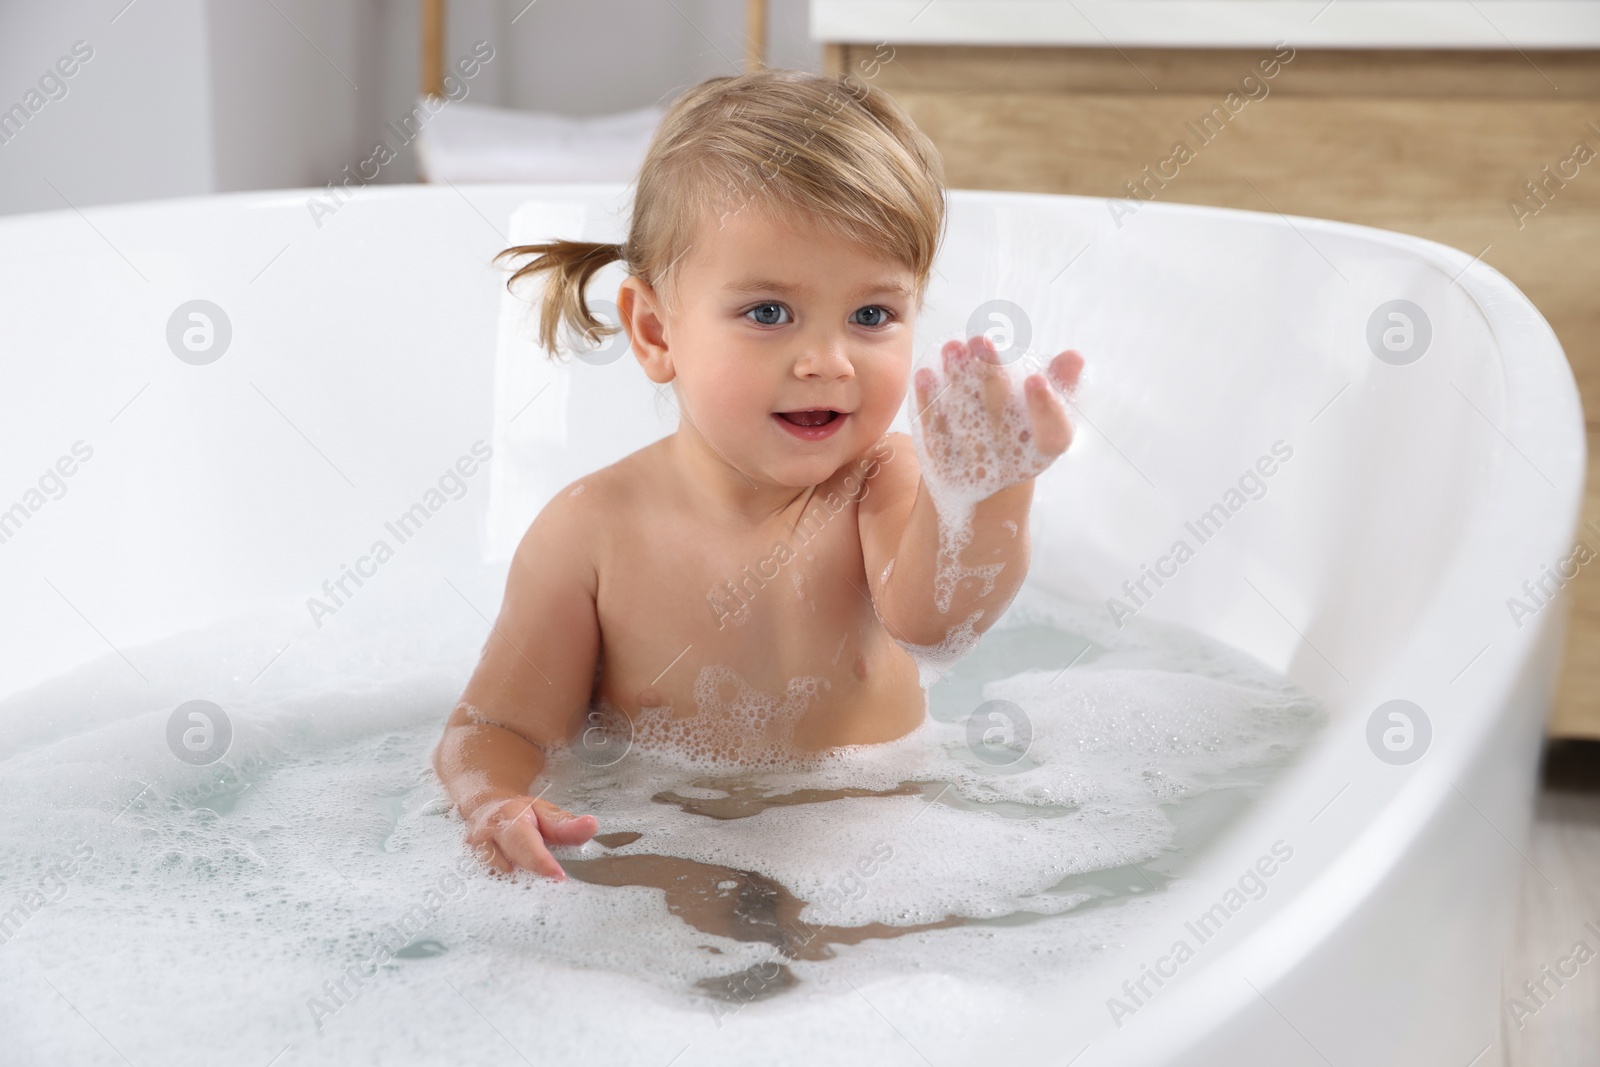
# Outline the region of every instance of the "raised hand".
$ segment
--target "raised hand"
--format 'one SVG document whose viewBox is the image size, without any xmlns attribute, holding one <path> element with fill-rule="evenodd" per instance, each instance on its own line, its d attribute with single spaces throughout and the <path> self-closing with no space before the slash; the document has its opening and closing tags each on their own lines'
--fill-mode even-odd
<svg viewBox="0 0 1600 1067">
<path fill-rule="evenodd" d="M 1045 374 L 1033 373 L 1022 381 L 1021 397 L 992 343 L 980 334 L 968 342 L 950 341 L 942 349 L 944 385 L 932 368 L 920 368 L 913 380 L 918 415 L 914 440 L 923 475 L 941 508 L 967 506 L 1041 473 L 1070 446 L 1073 432 L 1061 394 L 1075 389 L 1084 361 L 1076 350 L 1066 350 L 1053 357 Z"/>
<path fill-rule="evenodd" d="M 565 880 L 565 873 L 549 851 L 548 844 L 575 845 L 589 841 L 599 825 L 593 815 L 576 816 L 548 801 L 523 795 L 483 804 L 470 816 L 467 840 L 486 864 L 503 873 L 510 873 L 516 866 L 560 880 Z"/>
</svg>

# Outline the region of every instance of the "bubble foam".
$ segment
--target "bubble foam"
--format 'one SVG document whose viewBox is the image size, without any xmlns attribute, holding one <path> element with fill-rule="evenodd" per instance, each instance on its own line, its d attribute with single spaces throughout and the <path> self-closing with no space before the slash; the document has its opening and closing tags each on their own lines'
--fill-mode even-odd
<svg viewBox="0 0 1600 1067">
<path fill-rule="evenodd" d="M 612 767 L 587 766 L 570 751 L 551 757 L 546 797 L 599 818 L 602 840 L 557 851 L 573 880 L 491 876 L 472 858 L 428 758 L 481 648 L 482 627 L 462 620 L 453 590 L 421 592 L 396 576 L 314 634 L 296 604 L 126 651 L 148 683 L 113 656 L 0 703 L 0 913 L 5 919 L 0 1004 L 10 1047 L 26 1062 L 80 1061 L 105 1053 L 84 1017 L 133 1062 L 438 1062 L 505 1056 L 507 1041 L 533 1059 L 664 1063 L 690 1044 L 694 1063 L 880 1063 L 900 1041 L 856 990 L 926 1040 L 955 1039 L 977 1010 L 1002 1019 L 1041 977 L 1080 974 L 1111 944 L 1154 920 L 1179 860 L 1204 842 L 1173 819 L 1197 799 L 1230 790 L 1245 798 L 1317 728 L 1321 714 L 1304 694 L 1247 657 L 1196 635 L 1135 620 L 1117 632 L 1084 607 L 1027 595 L 930 694 L 931 718 L 895 743 L 837 751 L 806 766 L 718 766 L 733 748 L 634 749 Z M 212 765 L 188 765 L 167 749 L 166 720 L 176 705 L 202 695 L 230 715 L 233 747 Z M 1011 700 L 1031 720 L 1031 743 L 1016 762 L 1000 768 L 974 756 L 965 717 L 985 700 Z M 810 695 L 804 682 L 768 696 L 712 671 L 707 689 L 770 738 Z M 782 989 L 744 1004 L 713 991 L 764 968 L 782 968 Z M 488 571 L 467 588 L 491 597 L 500 576 Z M 606 884 L 614 874 L 657 884 Z"/>
<path fill-rule="evenodd" d="M 793 745 L 794 729 L 808 706 L 830 682 L 825 678 L 807 676 L 790 679 L 782 697 L 756 689 L 730 667 L 712 664 L 700 668 L 693 686 L 695 710 L 680 716 L 670 702 L 642 708 L 633 723 L 633 742 L 640 747 L 674 755 L 683 768 L 737 767 L 743 769 L 806 765 L 812 761 Z"/>
<path fill-rule="evenodd" d="M 948 611 L 956 585 L 965 577 L 981 581 L 980 595 L 988 594 L 1004 563 L 962 564 L 960 554 L 972 540 L 972 516 L 977 505 L 1000 490 L 1037 475 L 1051 463 L 1032 440 L 1031 421 L 1020 380 L 1008 364 L 992 365 L 990 371 L 1005 384 L 1006 394 L 992 416 L 978 382 L 981 371 L 974 357 L 958 364 L 932 392 L 925 418 L 933 423 L 932 433 L 925 431 L 922 418 L 911 419 L 913 445 L 924 481 L 939 517 L 940 544 L 935 579 L 935 604 L 940 612 Z"/>
</svg>

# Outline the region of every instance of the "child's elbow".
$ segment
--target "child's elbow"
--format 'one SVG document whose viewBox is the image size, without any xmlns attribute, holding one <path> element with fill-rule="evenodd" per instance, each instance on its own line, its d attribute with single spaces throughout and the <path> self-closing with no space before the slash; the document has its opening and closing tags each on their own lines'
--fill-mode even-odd
<svg viewBox="0 0 1600 1067">
<path fill-rule="evenodd" d="M 448 783 L 454 767 L 459 765 L 460 761 L 462 739 L 460 735 L 463 725 L 454 714 L 446 723 L 442 732 L 431 753 L 431 765 L 440 779 Z"/>
<path fill-rule="evenodd" d="M 904 643 L 926 649 L 953 649 L 957 646 L 966 649 L 993 624 L 992 614 L 996 619 L 999 615 L 986 608 L 975 608 L 960 616 L 954 611 L 923 620 L 919 625 L 910 627 L 895 635 Z"/>
<path fill-rule="evenodd" d="M 442 781 L 449 781 L 446 777 L 444 753 L 446 741 L 451 728 L 447 726 L 445 730 L 445 736 L 442 736 L 432 751 L 431 758 L 431 766 L 436 776 Z"/>
</svg>

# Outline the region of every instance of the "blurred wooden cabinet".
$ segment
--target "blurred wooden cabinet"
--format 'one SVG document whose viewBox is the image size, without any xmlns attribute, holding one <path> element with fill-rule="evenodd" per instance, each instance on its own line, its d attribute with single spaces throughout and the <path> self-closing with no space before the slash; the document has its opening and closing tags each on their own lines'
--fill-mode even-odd
<svg viewBox="0 0 1600 1067">
<path fill-rule="evenodd" d="M 824 44 L 825 67 L 834 74 L 849 71 L 894 95 L 941 149 L 950 186 L 1178 201 L 1337 219 L 1412 233 L 1477 254 L 1516 283 L 1552 323 L 1575 371 L 1588 421 L 1591 462 L 1582 536 L 1600 554 L 1600 285 L 1600 51 L 1468 51 L 1104 48 L 896 44 Z M 1600 567 L 1600 560 L 1583 568 L 1568 589 L 1574 597 L 1565 668 L 1551 720 L 1552 734 L 1600 738 Z M 1191 147 L 1192 159 L 1172 160 L 1179 140 Z"/>
</svg>

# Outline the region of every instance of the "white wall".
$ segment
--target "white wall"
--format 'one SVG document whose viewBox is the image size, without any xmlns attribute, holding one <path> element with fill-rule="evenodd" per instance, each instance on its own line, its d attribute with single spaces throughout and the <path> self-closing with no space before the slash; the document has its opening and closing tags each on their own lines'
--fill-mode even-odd
<svg viewBox="0 0 1600 1067">
<path fill-rule="evenodd" d="M 0 148 L 0 214 L 215 192 L 322 185 L 370 155 L 386 124 L 409 113 L 419 81 L 418 0 L 138 0 L 0 0 L 0 113 L 19 103 L 80 39 L 94 52 L 64 84 L 65 96 L 44 102 Z M 544 0 L 451 0 L 445 59 L 466 55 L 478 39 L 494 45 L 495 57 L 472 82 L 468 102 L 583 115 L 605 114 L 667 101 L 704 77 L 737 72 L 743 65 L 744 0 Z M 808 0 L 772 0 L 769 63 L 819 71 L 822 47 L 808 39 Z M 408 147 L 375 179 L 380 182 L 415 181 L 414 152 Z"/>
<path fill-rule="evenodd" d="M 513 25 L 512 21 L 528 0 L 453 0 L 451 37 L 481 36 L 486 27 L 499 30 L 493 41 L 505 41 L 510 60 L 501 71 L 504 105 L 582 115 L 620 111 L 668 100 L 702 78 L 741 71 L 744 58 L 745 0 L 537 0 Z M 808 3 L 771 0 L 768 64 L 816 70 L 821 69 L 821 46 L 808 40 Z M 481 10 L 497 11 L 498 25 L 485 27 Z"/>
<path fill-rule="evenodd" d="M 384 88 L 382 39 L 378 34 L 387 12 L 381 0 L 208 0 L 210 77 L 214 122 L 212 135 L 216 153 L 216 192 L 323 184 L 341 167 L 362 157 L 355 154 L 378 124 Z"/>
<path fill-rule="evenodd" d="M 204 0 L 148 0 L 123 11 L 126 0 L 52 0 L 48 3 L 5 0 L 0 3 L 0 113 L 31 99 L 38 108 L 20 127 L 0 127 L 5 139 L 0 145 L 0 213 L 36 211 L 210 191 L 215 187 L 205 39 Z M 79 40 L 93 56 L 63 81 L 65 95 L 50 101 L 38 83 Z"/>
</svg>

